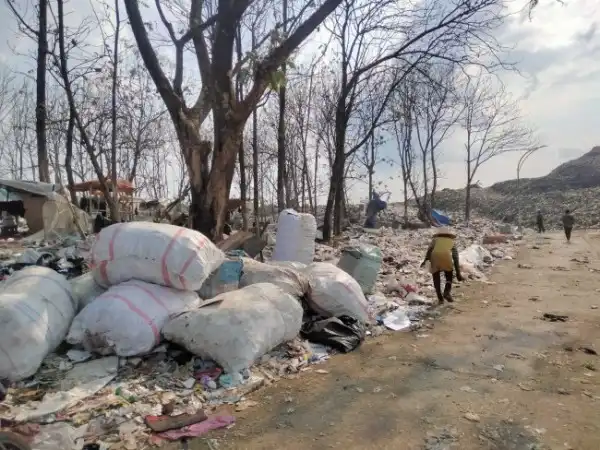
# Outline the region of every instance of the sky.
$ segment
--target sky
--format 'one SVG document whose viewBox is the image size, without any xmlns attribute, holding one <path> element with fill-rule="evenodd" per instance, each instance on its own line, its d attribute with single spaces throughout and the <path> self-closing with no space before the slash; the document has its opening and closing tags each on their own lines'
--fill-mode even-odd
<svg viewBox="0 0 600 450">
<path fill-rule="evenodd" d="M 563 4 L 553 0 L 540 0 L 540 5 L 535 9 L 531 21 L 526 15 L 517 14 L 509 19 L 498 35 L 500 43 L 512 49 L 506 55 L 507 59 L 515 63 L 520 73 L 506 72 L 500 74 L 500 78 L 513 97 L 521 98 L 521 108 L 525 122 L 537 131 L 538 140 L 547 146 L 528 159 L 521 172 L 522 177 L 543 176 L 561 163 L 581 155 L 600 143 L 598 120 L 600 115 L 600 36 L 597 29 L 600 18 L 600 3 L 593 0 L 568 0 Z M 466 178 L 464 158 L 464 135 L 457 129 L 442 145 L 440 188 L 456 188 L 464 186 Z M 29 45 L 24 38 L 15 41 L 16 24 L 13 17 L 9 14 L 4 0 L 0 4 L 0 62 L 9 65 L 22 64 L 23 59 L 14 55 L 12 49 L 16 48 L 24 51 Z M 481 167 L 475 179 L 488 186 L 498 181 L 515 178 L 519 154 L 513 153 L 499 156 Z M 399 169 L 382 166 L 376 170 L 375 180 L 386 184 L 392 192 L 392 201 L 402 199 Z M 350 190 L 351 199 L 359 200 L 367 196 L 367 186 L 363 183 L 356 183 Z M 391 144 L 381 150 L 386 157 L 397 158 L 397 151 Z M 69 4 L 78 3 L 78 8 L 73 11 L 76 16 L 86 0 L 72 0 Z M 528 0 L 513 0 L 513 8 L 522 8 Z"/>
<path fill-rule="evenodd" d="M 600 19 L 600 3 L 590 0 L 568 0 L 562 5 L 554 0 L 541 0 L 539 6 L 534 10 L 531 20 L 525 15 L 517 15 L 511 18 L 498 36 L 500 43 L 511 48 L 507 55 L 508 60 L 517 63 L 520 74 L 503 72 L 500 77 L 506 88 L 514 97 L 523 98 L 520 102 L 524 120 L 535 130 L 540 143 L 548 146 L 528 158 L 521 171 L 521 177 L 537 177 L 545 175 L 561 163 L 580 156 L 600 143 L 600 129 L 598 122 L 600 115 L 600 35 L 597 29 Z M 441 188 L 461 188 L 466 184 L 466 169 L 464 159 L 464 136 L 458 129 L 441 146 Z M 521 154 L 511 153 L 498 156 L 481 167 L 475 179 L 487 186 L 499 181 L 516 178 L 516 167 Z M 377 180 L 387 184 L 392 193 L 392 201 L 401 199 L 401 179 L 389 180 L 390 173 L 399 176 L 399 169 L 382 168 L 376 176 Z M 353 197 L 365 198 L 367 189 L 363 186 L 356 186 L 353 191 Z M 395 148 L 387 148 L 383 152 L 394 157 Z"/>
</svg>

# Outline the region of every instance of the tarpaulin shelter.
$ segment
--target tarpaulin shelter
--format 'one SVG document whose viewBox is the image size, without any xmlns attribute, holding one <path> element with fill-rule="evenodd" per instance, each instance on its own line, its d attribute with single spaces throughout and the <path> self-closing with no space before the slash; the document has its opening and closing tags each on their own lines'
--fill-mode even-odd
<svg viewBox="0 0 600 450">
<path fill-rule="evenodd" d="M 0 180 L 0 210 L 6 212 L 11 215 L 23 217 L 26 221 L 30 232 L 34 233 L 43 230 L 46 238 L 50 238 L 52 234 L 65 234 L 77 232 L 77 227 L 75 226 L 73 214 L 76 213 L 76 218 L 85 232 L 89 229 L 89 218 L 84 212 L 70 203 L 66 196 L 63 188 L 59 185 L 49 183 L 15 180 Z"/>
<path fill-rule="evenodd" d="M 80 200 L 80 207 L 85 210 L 93 216 L 100 212 L 107 212 L 106 204 L 101 184 L 98 180 L 90 180 L 81 182 L 73 185 L 72 190 L 76 193 L 83 193 L 88 195 Z M 135 189 L 132 183 L 126 180 L 118 179 L 116 184 L 119 197 L 119 207 L 121 215 L 121 219 L 132 219 L 134 214 L 133 195 Z M 112 181 L 108 176 L 106 180 L 109 191 L 113 192 Z"/>
</svg>

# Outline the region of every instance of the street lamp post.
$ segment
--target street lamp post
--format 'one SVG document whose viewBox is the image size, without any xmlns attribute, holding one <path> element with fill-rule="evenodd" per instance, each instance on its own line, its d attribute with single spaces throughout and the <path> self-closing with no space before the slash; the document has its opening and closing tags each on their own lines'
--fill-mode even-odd
<svg viewBox="0 0 600 450">
<path fill-rule="evenodd" d="M 524 152 L 521 156 L 517 164 L 517 225 L 520 230 L 521 227 L 521 202 L 520 179 L 520 172 L 524 164 L 531 155 L 537 151 L 548 146 L 544 145 L 541 145 L 539 146 L 533 147 L 526 150 Z"/>
</svg>

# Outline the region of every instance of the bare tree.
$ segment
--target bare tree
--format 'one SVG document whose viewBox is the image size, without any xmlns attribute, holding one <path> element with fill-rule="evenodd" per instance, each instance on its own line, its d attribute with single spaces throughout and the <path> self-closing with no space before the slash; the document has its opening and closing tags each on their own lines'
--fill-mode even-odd
<svg viewBox="0 0 600 450">
<path fill-rule="evenodd" d="M 232 78 L 239 69 L 234 64 L 235 32 L 253 0 L 244 0 L 233 2 L 217 1 L 216 13 L 211 15 L 201 0 L 192 0 L 189 9 L 189 27 L 179 38 L 162 8 L 160 0 L 156 0 L 156 8 L 175 48 L 175 74 L 172 82 L 167 78 L 152 44 L 139 8 L 139 0 L 124 0 L 132 29 L 141 55 L 171 116 L 190 175 L 192 204 L 191 209 L 192 226 L 215 239 L 221 235 L 240 142 L 243 138 L 244 125 L 269 85 L 273 85 L 273 76 L 292 53 L 337 6 L 341 0 L 324 0 L 307 19 L 301 22 L 302 13 L 315 2 L 307 2 L 295 19 L 297 26 L 280 44 L 274 43 L 273 47 L 261 61 L 255 61 L 253 71 L 254 83 L 242 101 L 236 101 Z M 183 95 L 183 77 L 184 51 L 189 42 L 193 45 L 202 82 L 202 88 L 193 106 L 188 106 Z M 211 112 L 214 129 L 213 149 L 200 139 L 199 128 Z M 205 34 L 211 32 L 211 39 L 207 42 Z M 208 161 L 211 152 L 213 157 L 210 167 Z"/>
<path fill-rule="evenodd" d="M 465 80 L 461 97 L 463 110 L 461 124 L 465 134 L 465 143 L 467 178 L 465 194 L 465 220 L 469 222 L 471 210 L 471 191 L 475 177 L 479 168 L 493 158 L 504 153 L 527 150 L 535 146 L 532 130 L 523 126 L 519 104 L 508 95 L 501 84 L 494 86 L 492 78 L 488 75 L 481 73 Z"/>
<path fill-rule="evenodd" d="M 49 50 L 48 41 L 48 26 L 47 22 L 48 4 L 48 0 L 39 0 L 37 3 L 37 27 L 30 25 L 27 21 L 26 16 L 28 4 L 26 3 L 18 6 L 26 10 L 23 12 L 16 8 L 14 0 L 6 0 L 7 5 L 17 20 L 21 32 L 37 43 L 37 51 L 36 90 L 36 105 L 35 109 L 36 113 L 35 121 L 36 125 L 36 135 L 38 167 L 38 172 L 39 180 L 45 182 L 50 182 L 49 166 L 49 162 L 46 144 L 46 120 L 47 116 L 46 107 L 46 90 L 47 58 Z"/>
<path fill-rule="evenodd" d="M 421 172 L 423 195 L 418 203 L 421 218 L 426 222 L 430 223 L 430 210 L 435 207 L 435 195 L 437 191 L 439 172 L 437 167 L 440 148 L 440 144 L 448 137 L 459 119 L 461 112 L 455 93 L 456 65 L 452 63 L 439 63 L 437 64 L 428 64 L 421 68 L 419 76 L 415 85 L 416 90 L 413 105 L 414 132 L 420 153 Z"/>
<path fill-rule="evenodd" d="M 336 110 L 335 155 L 332 166 L 332 174 L 325 214 L 323 237 L 329 239 L 331 232 L 331 219 L 334 219 L 333 230 L 337 235 L 341 230 L 341 206 L 343 202 L 343 180 L 347 158 L 367 141 L 369 132 L 355 143 L 348 145 L 347 133 L 354 108 L 364 85 L 372 81 L 375 75 L 387 77 L 386 83 L 379 82 L 378 87 L 383 97 L 381 113 L 382 115 L 395 88 L 403 82 L 406 76 L 423 62 L 438 59 L 463 64 L 471 63 L 480 64 L 482 59 L 492 61 L 500 47 L 490 32 L 501 24 L 502 4 L 500 0 L 459 0 L 451 3 L 435 0 L 423 3 L 399 3 L 388 0 L 373 2 L 344 0 L 342 9 L 332 19 L 331 31 L 338 42 L 340 69 L 340 87 Z M 472 44 L 477 41 L 478 52 L 471 52 Z M 398 22 L 398 16 L 406 18 Z M 373 128 L 380 126 L 377 120 Z"/>
</svg>

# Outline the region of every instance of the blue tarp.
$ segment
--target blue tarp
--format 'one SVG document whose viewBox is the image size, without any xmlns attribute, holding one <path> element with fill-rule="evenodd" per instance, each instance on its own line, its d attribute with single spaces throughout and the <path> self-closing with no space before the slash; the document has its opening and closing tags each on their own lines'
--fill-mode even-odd
<svg viewBox="0 0 600 450">
<path fill-rule="evenodd" d="M 451 222 L 449 218 L 438 211 L 434 210 L 431 211 L 431 215 L 432 221 L 434 226 L 449 226 Z"/>
</svg>

